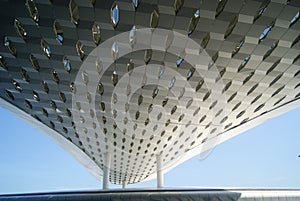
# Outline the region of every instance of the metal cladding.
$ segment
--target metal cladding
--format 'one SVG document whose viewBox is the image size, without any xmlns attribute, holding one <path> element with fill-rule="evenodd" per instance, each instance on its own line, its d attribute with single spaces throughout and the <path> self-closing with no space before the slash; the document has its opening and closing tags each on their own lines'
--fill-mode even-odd
<svg viewBox="0 0 300 201">
<path fill-rule="evenodd" d="M 300 27 L 299 16 L 300 2 L 296 0 L 244 0 L 162 1 L 158 4 L 143 0 L 123 1 L 101 1 L 77 0 L 63 1 L 59 0 L 45 1 L 25 0 L 27 1 L 0 1 L 1 14 L 0 73 L 0 91 L 1 103 L 15 106 L 14 112 L 18 115 L 27 113 L 32 121 L 49 129 L 47 134 L 52 136 L 91 171 L 95 175 L 100 179 L 105 168 L 105 154 L 110 153 L 109 181 L 116 184 L 134 183 L 153 178 L 158 170 L 156 166 L 156 157 L 160 155 L 162 171 L 165 172 L 195 155 L 206 152 L 220 143 L 250 128 L 300 105 Z"/>
</svg>

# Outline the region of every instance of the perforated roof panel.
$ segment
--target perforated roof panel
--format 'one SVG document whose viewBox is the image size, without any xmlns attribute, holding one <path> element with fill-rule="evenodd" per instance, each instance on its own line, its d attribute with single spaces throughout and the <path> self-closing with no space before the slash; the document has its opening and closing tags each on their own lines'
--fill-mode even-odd
<svg viewBox="0 0 300 201">
<path fill-rule="evenodd" d="M 0 1 L 1 36 L 0 53 L 0 88 L 1 104 L 40 127 L 85 165 L 95 175 L 101 179 L 105 153 L 111 153 L 110 182 L 117 184 L 138 182 L 156 177 L 156 155 L 162 156 L 162 166 L 164 173 L 193 156 L 206 152 L 222 142 L 260 123 L 300 105 L 300 28 L 299 17 L 300 3 L 296 0 L 206 0 L 198 1 L 190 0 L 150 1 L 146 0 L 104 1 L 74 0 L 69 1 L 55 0 L 28 0 L 24 1 Z"/>
</svg>

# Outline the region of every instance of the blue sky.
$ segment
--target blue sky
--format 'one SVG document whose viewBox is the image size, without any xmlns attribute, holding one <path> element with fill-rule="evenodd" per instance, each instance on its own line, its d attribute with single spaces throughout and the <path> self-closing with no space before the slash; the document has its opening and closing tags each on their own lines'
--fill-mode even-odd
<svg viewBox="0 0 300 201">
<path fill-rule="evenodd" d="M 203 160 L 199 155 L 180 165 L 165 175 L 165 187 L 265 187 L 272 188 L 276 187 L 285 188 L 300 188 L 300 156 L 300 145 L 300 134 L 299 130 L 300 116 L 300 107 L 279 117 L 275 118 L 216 147 L 208 157 Z M 102 189 L 102 183 L 89 174 L 85 169 L 66 152 L 45 135 L 41 133 L 13 114 L 0 107 L 1 136 L 0 145 L 0 194 L 6 193 L 23 192 L 36 192 L 69 190 L 88 189 Z M 149 187 L 156 187 L 156 180 L 127 186 L 130 188 Z M 110 186 L 114 188 L 121 186 Z"/>
</svg>

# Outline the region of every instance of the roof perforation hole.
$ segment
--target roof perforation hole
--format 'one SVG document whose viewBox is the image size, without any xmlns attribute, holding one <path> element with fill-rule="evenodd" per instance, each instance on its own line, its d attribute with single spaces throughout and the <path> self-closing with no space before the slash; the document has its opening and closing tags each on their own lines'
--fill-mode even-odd
<svg viewBox="0 0 300 201">
<path fill-rule="evenodd" d="M 50 123 L 50 128 L 55 129 L 55 125 L 51 120 Z M 80 147 L 82 144 L 81 142 L 81 144 Z M 80 143 L 79 142 L 79 144 L 80 144 Z"/>
<path fill-rule="evenodd" d="M 238 22 L 238 15 L 234 16 L 233 18 L 230 22 L 224 34 L 224 39 L 226 39 L 232 32 Z"/>
<path fill-rule="evenodd" d="M 40 44 L 41 47 L 43 52 L 47 57 L 49 59 L 50 59 L 52 51 L 51 53 L 51 49 L 48 43 L 43 39 L 41 39 Z"/>
<path fill-rule="evenodd" d="M 57 106 L 55 102 L 52 100 L 50 100 L 49 103 L 50 107 L 54 110 L 57 110 Z"/>
<path fill-rule="evenodd" d="M 254 71 L 253 71 L 248 74 L 250 75 L 247 75 L 245 79 L 243 81 L 243 85 L 244 85 L 251 79 L 254 74 Z"/>
<path fill-rule="evenodd" d="M 233 58 L 239 51 L 243 46 L 245 43 L 245 37 L 243 37 L 235 47 L 233 51 L 232 50 L 232 54 L 231 58 Z"/>
<path fill-rule="evenodd" d="M 256 101 L 262 97 L 262 93 L 260 94 L 253 99 L 251 103 L 251 105 L 255 103 Z"/>
<path fill-rule="evenodd" d="M 228 103 L 232 101 L 235 97 L 237 94 L 237 92 L 233 93 L 227 101 Z"/>
<path fill-rule="evenodd" d="M 172 132 L 175 132 L 177 130 L 178 126 L 176 125 L 172 130 Z"/>
<path fill-rule="evenodd" d="M 60 81 L 57 71 L 53 69 L 52 72 L 52 77 L 53 81 L 57 83 L 58 85 Z"/>
<path fill-rule="evenodd" d="M 76 91 L 76 87 L 74 82 L 71 82 L 69 86 L 70 87 L 70 91 L 73 93 L 77 92 Z"/>
<path fill-rule="evenodd" d="M 59 92 L 59 97 L 61 101 L 65 103 L 66 101 L 66 97 L 64 93 L 63 92 Z"/>
<path fill-rule="evenodd" d="M 165 128 L 166 127 L 170 124 L 171 120 L 169 119 L 168 119 L 165 124 Z"/>
<path fill-rule="evenodd" d="M 298 9 L 298 11 L 293 17 L 290 21 L 290 23 L 289 27 L 291 27 L 299 20 L 300 16 L 300 12 Z"/>
<path fill-rule="evenodd" d="M 79 22 L 80 18 L 79 20 L 79 11 L 78 6 L 75 0 L 70 0 L 69 5 L 69 10 L 71 18 L 71 21 L 77 26 Z"/>
<path fill-rule="evenodd" d="M 63 127 L 62 130 L 66 135 L 68 132 L 67 128 Z M 71 139 L 70 137 L 70 141 L 73 141 Z M 61 122 L 62 124 L 62 119 Z"/>
<path fill-rule="evenodd" d="M 246 111 L 244 110 L 240 112 L 236 117 L 237 119 L 244 115 Z"/>
<path fill-rule="evenodd" d="M 30 78 L 28 73 L 27 72 L 24 68 L 21 68 L 20 71 L 20 73 L 24 81 L 25 80 L 26 82 L 30 82 Z"/>
<path fill-rule="evenodd" d="M 44 107 L 42 110 L 43 116 L 44 114 L 47 118 L 48 117 L 48 113 L 46 109 Z"/>
<path fill-rule="evenodd" d="M 212 122 L 209 122 L 205 127 L 205 129 L 209 128 L 211 126 Z"/>
<path fill-rule="evenodd" d="M 242 71 L 249 61 L 251 57 L 251 55 L 247 55 L 242 61 L 239 67 L 238 66 L 238 71 L 236 72 L 241 72 Z"/>
<path fill-rule="evenodd" d="M 155 8 L 151 14 L 150 17 L 150 28 L 156 28 L 158 24 L 159 18 L 160 17 L 159 10 L 158 8 Z"/>
<path fill-rule="evenodd" d="M 223 109 L 220 109 L 215 115 L 215 117 L 218 117 L 223 111 Z"/>
<path fill-rule="evenodd" d="M 200 124 L 206 119 L 206 115 L 202 116 L 203 117 L 199 120 L 199 124 Z"/>
<path fill-rule="evenodd" d="M 300 70 L 298 70 L 294 75 L 294 77 L 298 77 L 300 74 Z"/>
<path fill-rule="evenodd" d="M 226 125 L 224 129 L 227 129 L 232 126 L 232 123 L 230 123 Z"/>
<path fill-rule="evenodd" d="M 292 43 L 291 46 L 292 47 L 294 47 L 300 40 L 300 34 L 299 34 Z"/>
<path fill-rule="evenodd" d="M 25 4 L 29 13 L 30 17 L 36 22 L 34 23 L 38 23 L 39 19 L 39 14 L 36 6 L 34 2 L 34 0 L 26 0 Z"/>
<path fill-rule="evenodd" d="M 264 104 L 260 104 L 256 109 L 255 107 L 254 113 L 257 112 L 262 109 L 265 105 L 265 103 L 262 103 Z"/>
<path fill-rule="evenodd" d="M 251 87 L 247 93 L 247 97 L 248 96 L 259 86 L 259 83 L 256 84 L 252 87 Z"/>
<path fill-rule="evenodd" d="M 119 7 L 117 3 L 118 2 L 113 2 L 113 3 L 110 10 L 110 17 L 111 21 L 110 21 L 113 27 L 116 28 L 119 22 Z"/>
<path fill-rule="evenodd" d="M 82 61 L 83 61 L 83 60 L 85 56 L 84 46 L 81 42 L 81 41 L 78 40 L 76 44 L 76 48 L 77 54 Z"/>
<path fill-rule="evenodd" d="M 267 70 L 266 75 L 267 75 L 275 69 L 279 63 L 280 63 L 281 59 L 278 59 L 277 61 L 273 63 L 269 69 Z"/>
<path fill-rule="evenodd" d="M 209 107 L 209 110 L 213 109 L 218 102 L 216 99 Z"/>
<path fill-rule="evenodd" d="M 190 120 L 185 124 L 185 128 L 189 127 L 191 125 L 192 121 Z"/>
<path fill-rule="evenodd" d="M 276 48 L 278 46 L 279 40 L 278 40 L 272 44 L 266 52 L 263 57 L 263 61 L 264 60 L 269 57 Z"/>
<path fill-rule="evenodd" d="M 187 33 L 189 37 L 193 32 L 197 26 L 200 16 L 200 10 L 198 9 L 196 9 L 193 15 L 190 19 L 190 21 L 187 28 Z"/>
<path fill-rule="evenodd" d="M 183 119 L 185 115 L 183 114 L 181 114 L 178 119 L 178 122 L 181 122 Z"/>
<path fill-rule="evenodd" d="M 283 85 L 283 86 L 278 88 L 271 96 L 272 97 L 273 97 L 278 94 L 281 92 L 279 91 L 282 91 L 284 89 L 285 85 Z"/>
<path fill-rule="evenodd" d="M 216 128 L 214 128 L 210 131 L 210 134 L 216 133 L 214 132 L 218 129 Z"/>
<path fill-rule="evenodd" d="M 227 3 L 227 0 L 219 0 L 215 13 L 215 14 L 216 19 L 224 9 Z"/>
<path fill-rule="evenodd" d="M 195 116 L 199 113 L 200 109 L 200 107 L 199 107 L 196 109 L 195 110 L 193 114 L 193 116 Z"/>
<path fill-rule="evenodd" d="M 5 92 L 6 96 L 12 100 L 14 101 L 15 99 L 12 93 L 11 91 L 10 93 L 10 91 L 6 89 Z"/>
<path fill-rule="evenodd" d="M 226 120 L 227 122 L 228 116 L 225 116 L 220 122 L 220 124 L 223 124 Z"/>
<path fill-rule="evenodd" d="M 225 86 L 222 91 L 222 93 L 224 93 L 229 89 L 232 84 L 232 83 L 231 79 Z"/>
<path fill-rule="evenodd" d="M 204 101 L 206 101 L 209 97 L 211 93 L 211 90 L 210 90 L 204 95 L 203 100 Z"/>
<path fill-rule="evenodd" d="M 40 69 L 40 66 L 38 61 L 36 57 L 32 54 L 30 54 L 29 57 L 29 59 L 31 63 L 33 68 L 37 71 L 41 70 Z"/>
<path fill-rule="evenodd" d="M 232 111 L 234 111 L 241 105 L 241 101 L 237 103 L 232 109 Z"/>
<path fill-rule="evenodd" d="M 71 69 L 72 69 L 70 60 L 69 60 L 67 56 L 64 56 L 62 62 L 65 70 L 69 73 L 70 73 Z"/>
<path fill-rule="evenodd" d="M 17 91 L 22 92 L 22 88 L 19 83 L 15 80 L 12 80 L 12 83 L 14 87 Z"/>
<path fill-rule="evenodd" d="M 7 66 L 7 62 L 4 56 L 0 54 L 0 65 L 4 70 L 8 70 Z"/>
<path fill-rule="evenodd" d="M 6 47 L 10 54 L 14 56 L 15 57 L 17 57 L 17 51 L 12 41 L 6 36 L 4 38 L 4 46 Z"/>
<path fill-rule="evenodd" d="M 40 100 L 39 94 L 35 91 L 33 89 L 32 93 L 33 99 L 39 102 Z"/>
<path fill-rule="evenodd" d="M 61 44 L 63 44 L 64 40 L 63 31 L 61 26 L 59 22 L 57 21 L 59 20 L 54 20 L 53 24 L 53 28 L 57 41 Z"/>
<path fill-rule="evenodd" d="M 274 26 L 275 25 L 275 21 L 272 21 L 271 24 L 266 27 L 260 35 L 258 39 L 259 39 L 259 43 L 265 39 L 271 30 Z"/>
<path fill-rule="evenodd" d="M 271 83 L 269 84 L 269 88 L 270 87 L 276 83 L 283 75 L 283 73 L 282 73 L 278 75 L 271 81 Z"/>
</svg>

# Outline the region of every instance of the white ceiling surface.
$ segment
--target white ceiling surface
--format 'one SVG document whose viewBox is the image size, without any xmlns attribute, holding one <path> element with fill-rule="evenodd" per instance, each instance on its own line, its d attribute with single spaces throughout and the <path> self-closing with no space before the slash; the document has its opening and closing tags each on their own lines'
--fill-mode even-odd
<svg viewBox="0 0 300 201">
<path fill-rule="evenodd" d="M 221 143 L 267 120 L 299 106 L 300 88 L 300 44 L 299 1 L 258 1 L 254 0 L 190 1 L 161 1 L 154 5 L 151 1 L 140 1 L 137 7 L 130 1 L 110 2 L 97 2 L 93 5 L 87 0 L 71 1 L 79 11 L 79 22 L 76 26 L 70 21 L 69 1 L 34 1 L 39 14 L 39 20 L 36 24 L 27 12 L 25 4 L 14 3 L 19 15 L 13 16 L 4 9 L 10 6 L 10 2 L 0 2 L 6 21 L 1 23 L 1 36 L 7 36 L 19 54 L 14 55 L 3 44 L 0 50 L 2 61 L 0 91 L 1 98 L 16 107 L 1 101 L 2 105 L 21 116 L 32 117 L 30 121 L 37 125 L 69 151 L 95 175 L 101 179 L 105 153 L 111 153 L 110 181 L 116 184 L 138 182 L 156 177 L 156 155 L 161 155 L 163 162 L 163 171 L 166 172 L 191 157 L 209 150 Z M 24 41 L 14 27 L 13 21 L 16 16 L 28 34 Z M 62 44 L 57 41 L 53 25 L 54 18 L 60 23 L 64 40 Z M 95 22 L 101 27 L 101 39 L 100 44 L 93 40 L 92 29 Z M 111 20 L 111 9 L 118 4 L 119 20 L 115 27 Z M 41 37 L 51 48 L 51 55 L 47 57 L 40 46 Z M 39 63 L 40 69 L 33 68 L 28 58 L 28 54 L 33 54 Z M 62 60 L 67 57 L 72 69 L 65 70 Z M 39 84 L 43 81 L 47 83 L 48 91 Z M 180 8 L 176 13 L 174 3 L 181 4 Z M 82 52 L 78 51 L 78 40 L 82 45 Z M 182 63 L 175 65 L 179 58 L 183 59 Z"/>
</svg>

